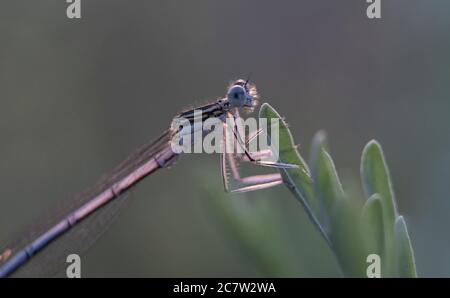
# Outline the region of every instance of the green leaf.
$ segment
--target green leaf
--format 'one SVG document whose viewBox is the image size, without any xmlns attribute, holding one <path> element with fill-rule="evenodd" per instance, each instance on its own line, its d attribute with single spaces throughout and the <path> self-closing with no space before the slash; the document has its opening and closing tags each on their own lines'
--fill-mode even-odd
<svg viewBox="0 0 450 298">
<path fill-rule="evenodd" d="M 383 201 L 383 217 L 386 230 L 387 229 L 392 229 L 397 215 L 395 200 L 390 177 L 389 171 L 387 167 L 382 149 L 380 145 L 376 140 L 371 140 L 365 147 L 363 151 L 361 165 L 361 172 L 363 188 L 368 198 L 369 197 L 376 193 L 380 194 Z"/>
<path fill-rule="evenodd" d="M 361 172 L 363 188 L 368 198 L 369 197 L 376 193 L 380 194 L 382 202 L 383 223 L 385 232 L 384 243 L 384 253 L 382 261 L 383 267 L 384 277 L 394 277 L 395 275 L 394 270 L 395 246 L 393 232 L 395 220 L 397 216 L 397 211 L 394 194 L 391 182 L 389 171 L 385 161 L 384 155 L 380 144 L 376 141 L 372 139 L 365 147 L 363 151 L 361 165 Z"/>
<path fill-rule="evenodd" d="M 332 160 L 329 154 L 322 148 L 319 152 L 316 168 L 316 179 L 315 188 L 318 199 L 320 198 L 317 210 L 319 220 L 328 232 L 330 230 L 333 218 L 336 212 L 335 207 L 339 202 L 339 200 L 344 200 L 344 193 Z"/>
<path fill-rule="evenodd" d="M 365 276 L 365 247 L 360 232 L 359 220 L 360 214 L 359 205 L 352 201 L 347 199 L 338 176 L 331 156 L 323 148 L 319 150 L 316 167 L 315 189 L 319 207 L 316 211 L 317 217 L 327 233 L 333 250 L 345 276 L 360 277 Z"/>
<path fill-rule="evenodd" d="M 397 277 L 417 277 L 416 269 L 413 251 L 411 244 L 410 238 L 408 233 L 406 224 L 404 220 L 403 216 L 399 216 L 396 221 L 394 229 L 395 244 L 396 250 Z"/>
<path fill-rule="evenodd" d="M 259 117 L 268 119 L 268 122 L 271 123 L 272 119 L 279 120 L 279 144 L 278 148 L 272 148 L 279 151 L 279 160 L 285 163 L 294 164 L 300 167 L 296 169 L 285 169 L 284 173 L 287 179 L 291 179 L 297 182 L 301 185 L 301 189 L 298 189 L 303 200 L 310 206 L 314 206 L 314 198 L 312 185 L 312 181 L 309 169 L 306 163 L 296 149 L 291 132 L 288 130 L 286 122 L 282 118 L 269 104 L 265 103 L 260 108 Z"/>
<path fill-rule="evenodd" d="M 279 154 L 279 161 L 283 163 L 298 165 L 299 168 L 280 169 L 281 174 L 284 182 L 287 187 L 302 204 L 313 223 L 319 230 L 329 244 L 329 240 L 327 235 L 313 212 L 316 208 L 317 204 L 314 194 L 313 184 L 310 172 L 308 167 L 304 160 L 298 152 L 294 143 L 292 135 L 288 128 L 286 123 L 278 113 L 268 104 L 264 103 L 261 107 L 259 113 L 259 118 L 266 118 L 269 124 L 274 119 L 279 121 L 279 143 L 278 148 L 272 148 L 272 152 L 276 150 Z"/>
<path fill-rule="evenodd" d="M 363 208 L 361 218 L 362 216 L 362 222 L 366 244 L 367 254 L 376 254 L 380 256 L 383 261 L 384 249 L 384 239 L 385 237 L 384 232 L 382 204 L 382 197 L 378 194 L 373 194 L 366 202 Z"/>
</svg>

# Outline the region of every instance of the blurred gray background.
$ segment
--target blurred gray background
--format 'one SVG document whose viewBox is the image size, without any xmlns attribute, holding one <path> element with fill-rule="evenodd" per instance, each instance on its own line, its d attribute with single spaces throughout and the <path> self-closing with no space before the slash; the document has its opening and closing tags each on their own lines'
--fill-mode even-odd
<svg viewBox="0 0 450 298">
<path fill-rule="evenodd" d="M 419 276 L 450 276 L 450 182 L 450 31 L 450 2 L 442 0 L 412 0 L 382 1 L 382 20 L 368 20 L 365 13 L 367 4 L 361 0 L 255 1 L 142 1 L 82 0 L 82 19 L 72 20 L 66 18 L 66 1 L 7 0 L 0 5 L 0 243 L 5 243 L 25 226 L 60 202 L 85 189 L 140 145 L 155 137 L 168 126 L 172 117 L 180 110 L 224 95 L 228 82 L 251 73 L 264 101 L 270 102 L 286 119 L 303 154 L 307 155 L 312 136 L 319 129 L 327 130 L 332 155 L 345 186 L 359 182 L 359 163 L 362 147 L 374 137 L 382 144 L 390 167 L 400 212 L 406 218 L 415 253 Z M 131 202 L 100 240 L 82 256 L 82 276 L 211 277 L 292 276 L 339 276 L 333 255 L 308 220 L 299 204 L 283 186 L 242 196 L 221 195 L 218 156 L 183 156 L 173 169 L 162 171 L 143 181 L 131 195 Z M 280 219 L 286 222 L 282 240 L 261 240 L 262 247 L 272 242 L 290 251 L 279 253 L 293 267 L 288 270 L 268 270 L 224 225 L 208 205 L 213 198 L 228 202 L 245 200 L 253 204 L 263 201 L 279 213 Z M 205 184 L 216 187 L 217 197 L 207 195 Z"/>
</svg>

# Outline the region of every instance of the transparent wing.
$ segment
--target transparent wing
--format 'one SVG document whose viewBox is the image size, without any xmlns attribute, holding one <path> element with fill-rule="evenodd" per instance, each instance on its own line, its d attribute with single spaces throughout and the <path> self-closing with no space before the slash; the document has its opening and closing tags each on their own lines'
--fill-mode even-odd
<svg viewBox="0 0 450 298">
<path fill-rule="evenodd" d="M 95 211 L 48 245 L 41 251 L 36 254 L 13 274 L 14 277 L 48 276 L 56 273 L 65 263 L 67 255 L 73 253 L 81 253 L 85 251 L 104 233 L 126 204 L 127 191 L 120 195 Z M 146 144 L 110 172 L 102 177 L 93 187 L 69 200 L 64 206 L 54 210 L 38 222 L 32 225 L 16 240 L 5 246 L 0 251 L 0 267 L 12 256 L 66 217 L 72 212 L 99 194 L 108 189 L 116 182 L 134 171 L 168 146 L 172 136 L 172 131 L 167 130 L 158 138 Z"/>
</svg>

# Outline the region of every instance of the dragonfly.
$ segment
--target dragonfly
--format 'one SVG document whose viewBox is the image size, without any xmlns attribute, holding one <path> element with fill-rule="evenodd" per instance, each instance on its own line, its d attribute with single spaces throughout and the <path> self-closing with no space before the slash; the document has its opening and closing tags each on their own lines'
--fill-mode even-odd
<svg viewBox="0 0 450 298">
<path fill-rule="evenodd" d="M 67 210 L 62 210 L 59 214 L 33 230 L 28 236 L 0 250 L 0 277 L 8 277 L 17 275 L 31 276 L 51 267 L 52 259 L 64 256 L 64 251 L 70 250 L 70 246 L 75 243 L 79 246 L 89 246 L 107 229 L 108 224 L 123 204 L 120 202 L 128 191 L 138 184 L 141 180 L 160 169 L 172 167 L 180 154 L 173 149 L 172 142 L 175 136 L 185 133 L 193 134 L 197 130 L 202 130 L 203 134 L 209 133 L 208 129 L 194 125 L 186 132 L 183 127 L 176 129 L 171 127 L 162 133 L 159 137 L 140 148 L 109 173 L 103 176 L 93 187 L 74 198 L 73 202 Z M 271 154 L 270 149 L 250 152 L 247 148 L 248 144 L 260 134 L 260 129 L 247 138 L 242 136 L 237 126 L 240 110 L 253 111 L 259 98 L 255 85 L 246 80 L 240 79 L 230 84 L 227 90 L 226 96 L 204 105 L 179 113 L 174 119 L 182 118 L 193 124 L 196 119 L 196 113 L 201 110 L 202 120 L 213 118 L 219 119 L 224 132 L 220 146 L 224 147 L 229 138 L 234 138 L 236 146 L 241 146 L 241 153 L 221 151 L 220 164 L 223 185 L 226 192 L 245 192 L 263 189 L 282 184 L 282 178 L 279 172 L 242 177 L 238 171 L 237 163 L 242 161 L 265 167 L 278 168 L 293 168 L 298 166 L 263 159 Z M 230 187 L 231 178 L 238 187 Z M 231 128 L 229 123 L 234 123 Z"/>
</svg>

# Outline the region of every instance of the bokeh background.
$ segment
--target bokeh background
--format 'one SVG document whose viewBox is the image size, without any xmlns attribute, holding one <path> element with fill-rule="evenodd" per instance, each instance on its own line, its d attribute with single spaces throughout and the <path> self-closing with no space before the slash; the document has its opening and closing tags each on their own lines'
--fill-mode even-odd
<svg viewBox="0 0 450 298">
<path fill-rule="evenodd" d="M 144 1 L 82 0 L 82 19 L 73 21 L 66 17 L 66 1 L 6 0 L 0 4 L 0 241 L 3 245 L 32 221 L 90 185 L 140 145 L 155 137 L 170 124 L 171 117 L 184 108 L 223 96 L 228 82 L 251 73 L 264 101 L 269 102 L 286 118 L 303 155 L 307 155 L 312 136 L 320 129 L 326 130 L 335 163 L 347 190 L 359 187 L 359 164 L 362 148 L 373 137 L 382 143 L 392 175 L 400 213 L 405 216 L 414 248 L 419 276 L 450 276 L 450 137 L 450 17 L 450 2 L 442 0 L 412 0 L 382 1 L 382 20 L 369 20 L 366 16 L 366 2 L 358 0 L 253 1 Z M 340 276 L 333 254 L 309 221 L 301 206 L 283 186 L 246 195 L 229 195 L 222 192 L 218 156 L 192 155 L 181 158 L 173 169 L 162 171 L 143 181 L 129 197 L 130 202 L 104 235 L 82 257 L 82 275 L 86 277 L 197 277 Z"/>
</svg>

